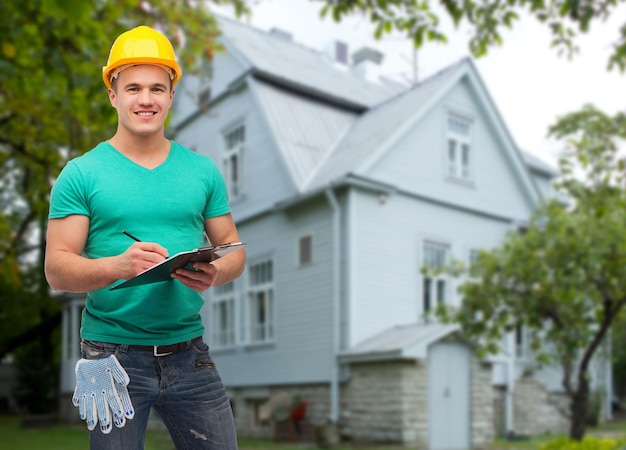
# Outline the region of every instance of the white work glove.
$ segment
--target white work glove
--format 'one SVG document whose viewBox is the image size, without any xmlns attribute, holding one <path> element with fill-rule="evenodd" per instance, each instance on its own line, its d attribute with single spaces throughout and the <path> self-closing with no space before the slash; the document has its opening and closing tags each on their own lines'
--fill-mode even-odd
<svg viewBox="0 0 626 450">
<path fill-rule="evenodd" d="M 123 427 L 127 419 L 132 419 L 134 415 L 134 409 L 126 387 L 130 381 L 129 377 L 114 355 L 105 358 L 93 360 L 81 359 L 77 362 L 75 369 L 76 377 L 76 386 L 72 400 L 73 404 L 79 407 L 80 420 L 85 420 L 89 430 L 93 430 L 98 422 L 103 433 L 107 434 L 112 430 L 111 421 L 118 427 Z"/>
</svg>

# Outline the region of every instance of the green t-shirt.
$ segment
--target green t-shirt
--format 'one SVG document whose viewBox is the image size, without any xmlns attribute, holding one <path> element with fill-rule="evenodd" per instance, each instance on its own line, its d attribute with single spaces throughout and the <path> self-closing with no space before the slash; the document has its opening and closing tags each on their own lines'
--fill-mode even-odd
<svg viewBox="0 0 626 450">
<path fill-rule="evenodd" d="M 134 242 L 121 232 L 125 230 L 145 242 L 155 242 L 166 248 L 170 255 L 203 246 L 204 219 L 223 215 L 230 212 L 226 186 L 220 172 L 212 160 L 171 141 L 171 150 L 166 160 L 156 168 L 149 170 L 131 161 L 106 142 L 101 143 L 89 152 L 69 162 L 60 174 L 51 191 L 49 219 L 53 219 L 76 215 L 84 215 L 90 219 L 88 238 L 84 250 L 84 257 L 95 258 L 117 255 L 125 251 Z M 82 316 L 81 335 L 83 339 L 123 344 L 164 345 L 185 341 L 203 334 L 204 330 L 200 315 L 203 299 L 202 295 L 176 280 L 111 291 L 108 287 L 88 293 Z"/>
</svg>

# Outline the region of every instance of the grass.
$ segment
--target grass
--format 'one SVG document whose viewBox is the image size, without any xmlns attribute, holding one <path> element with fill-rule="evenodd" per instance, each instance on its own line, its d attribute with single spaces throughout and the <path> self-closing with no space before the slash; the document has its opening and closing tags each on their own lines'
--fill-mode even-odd
<svg viewBox="0 0 626 450">
<path fill-rule="evenodd" d="M 0 415 L 0 449 L 57 450 L 84 450 L 89 447 L 88 433 L 84 423 L 68 424 L 64 423 L 37 427 L 23 427 L 21 416 Z M 239 438 L 239 450 L 279 449 L 284 450 L 301 450 L 305 448 L 316 448 L 315 444 L 290 444 L 282 443 L 278 444 L 271 441 L 250 440 Z M 159 429 L 150 429 L 146 437 L 145 450 L 174 450 L 174 446 L 167 431 Z M 375 446 L 375 450 L 398 450 L 404 447 Z M 358 447 L 339 446 L 334 450 L 351 450 Z"/>
<path fill-rule="evenodd" d="M 16 416 L 0 416 L 0 449 L 57 450 L 83 450 L 88 448 L 88 433 L 83 423 L 69 424 L 56 424 L 48 426 L 34 427 L 22 427 L 22 417 Z M 535 450 L 543 443 L 549 442 L 558 436 L 546 435 L 523 441 L 509 441 L 499 440 L 494 443 L 490 450 Z M 239 439 L 239 450 L 277 449 L 284 450 L 301 450 L 305 448 L 317 448 L 312 444 L 289 444 L 266 441 Z M 174 450 L 174 446 L 166 430 L 148 430 L 146 441 L 145 450 Z M 626 436 L 626 422 L 614 422 L 587 429 L 589 435 L 605 434 Z M 398 450 L 407 448 L 400 446 L 360 446 L 340 445 L 334 450 L 351 450 L 368 448 L 378 450 Z"/>
<path fill-rule="evenodd" d="M 83 423 L 71 424 L 57 424 L 49 426 L 33 427 L 22 427 L 20 416 L 0 416 L 0 448 L 4 449 L 55 450 L 84 450 L 89 447 L 89 442 L 87 430 Z M 170 450 L 174 448 L 167 432 L 158 431 L 149 433 L 146 440 L 145 450 Z"/>
</svg>

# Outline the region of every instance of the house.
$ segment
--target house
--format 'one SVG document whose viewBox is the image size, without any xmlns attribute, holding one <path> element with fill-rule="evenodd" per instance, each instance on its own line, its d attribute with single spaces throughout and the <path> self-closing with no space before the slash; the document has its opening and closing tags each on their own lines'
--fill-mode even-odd
<svg viewBox="0 0 626 450">
<path fill-rule="evenodd" d="M 297 44 L 284 31 L 265 32 L 222 17 L 224 52 L 217 55 L 209 78 L 186 75 L 177 87 L 172 125 L 177 142 L 211 157 L 221 167 L 229 189 L 233 214 L 248 251 L 247 269 L 239 280 L 207 291 L 204 314 L 206 337 L 232 401 L 240 436 L 272 437 L 272 415 L 267 409 L 280 397 L 307 399 L 307 418 L 314 426 L 329 422 L 342 437 L 356 441 L 397 442 L 435 450 L 485 447 L 499 433 L 564 432 L 568 422 L 562 411 L 565 400 L 556 370 L 535 368 L 524 345 L 523 330 L 508 337 L 502 354 L 487 360 L 480 359 L 455 325 L 438 323 L 431 315 L 436 302 L 459 304 L 455 281 L 444 276 L 424 276 L 423 266 L 436 267 L 452 257 L 469 262 L 478 249 L 497 247 L 508 230 L 521 228 L 540 202 L 550 195 L 554 169 L 518 149 L 471 59 L 464 59 L 410 88 L 375 76 L 383 55 L 372 49 L 358 49 L 349 59 L 347 46 L 337 41 L 324 53 Z M 65 317 L 77 319 L 75 303 Z M 64 334 L 75 340 L 75 324 Z"/>
<path fill-rule="evenodd" d="M 336 42 L 327 53 L 301 47 L 282 31 L 265 32 L 222 18 L 224 52 L 215 57 L 211 81 L 188 77 L 178 87 L 173 126 L 178 142 L 213 158 L 222 168 L 230 191 L 233 213 L 243 239 L 248 245 L 248 265 L 244 275 L 233 283 L 207 291 L 204 315 L 211 349 L 232 399 L 240 435 L 271 436 L 262 405 L 283 392 L 309 399 L 309 419 L 316 424 L 330 419 L 343 437 L 354 440 L 407 443 L 433 449 L 482 447 L 499 432 L 564 431 L 568 421 L 558 409 L 563 399 L 553 386 L 523 370 L 527 362 L 515 358 L 523 342 L 511 340 L 511 351 L 487 361 L 479 360 L 456 326 L 439 324 L 429 315 L 436 302 L 458 303 L 454 281 L 445 277 L 424 277 L 420 268 L 439 265 L 452 256 L 469 262 L 476 249 L 497 247 L 507 231 L 523 225 L 540 201 L 551 194 L 550 184 L 557 172 L 541 161 L 518 150 L 472 60 L 466 58 L 410 88 L 374 76 L 382 55 L 373 49 L 358 49 L 349 65 L 345 45 Z M 514 420 L 524 412 L 523 400 L 542 405 L 521 424 Z"/>
</svg>

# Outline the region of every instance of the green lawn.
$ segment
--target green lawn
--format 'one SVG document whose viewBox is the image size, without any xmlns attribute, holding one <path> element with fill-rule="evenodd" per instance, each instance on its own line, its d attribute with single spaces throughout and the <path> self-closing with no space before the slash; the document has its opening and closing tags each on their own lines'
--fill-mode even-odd
<svg viewBox="0 0 626 450">
<path fill-rule="evenodd" d="M 58 424 L 50 426 L 34 427 L 23 427 L 20 416 L 0 416 L 0 449 L 57 450 L 83 450 L 88 449 L 88 433 L 86 427 L 83 423 L 69 424 Z M 239 450 L 275 449 L 286 450 L 303 450 L 303 448 L 316 448 L 315 444 L 278 444 L 271 441 L 256 441 L 239 439 Z M 174 446 L 166 430 L 149 430 L 146 439 L 145 450 L 174 450 Z M 378 450 L 398 450 L 403 447 L 382 446 L 374 448 Z M 341 446 L 335 450 L 351 450 L 357 447 Z"/>
<path fill-rule="evenodd" d="M 86 428 L 83 423 L 71 424 L 58 424 L 50 426 L 32 427 L 23 427 L 20 416 L 0 416 L 0 449 L 57 450 L 84 450 L 88 448 L 88 436 Z M 289 450 L 301 450 L 305 448 L 315 448 L 314 444 L 279 444 L 269 441 L 253 441 L 240 439 L 239 444 L 240 450 L 272 449 Z M 491 450 L 536 450 L 541 444 L 556 438 L 556 436 L 539 436 L 530 440 L 513 442 L 503 441 L 496 441 Z M 147 436 L 145 450 L 175 450 L 168 433 L 163 430 L 150 430 Z M 588 434 L 592 435 L 603 434 L 626 436 L 626 421 L 617 423 L 605 424 L 599 427 L 588 429 Z M 371 447 L 342 445 L 334 450 L 351 450 L 368 448 L 378 450 L 396 450 L 405 449 L 405 447 L 395 446 L 369 446 Z"/>
<path fill-rule="evenodd" d="M 84 450 L 89 448 L 87 428 L 83 424 L 62 424 L 50 426 L 34 427 L 21 427 L 21 418 L 17 416 L 0 416 L 0 449 L 57 450 Z M 156 431 L 148 434 L 145 450 L 170 450 L 174 448 L 169 437 L 166 432 Z"/>
</svg>

